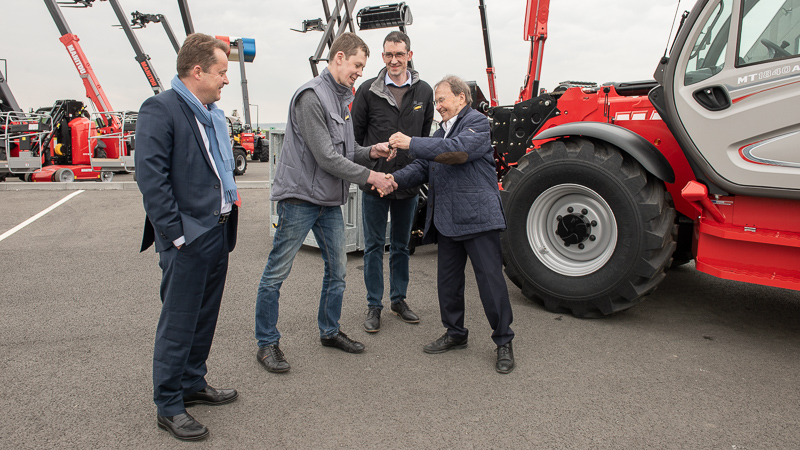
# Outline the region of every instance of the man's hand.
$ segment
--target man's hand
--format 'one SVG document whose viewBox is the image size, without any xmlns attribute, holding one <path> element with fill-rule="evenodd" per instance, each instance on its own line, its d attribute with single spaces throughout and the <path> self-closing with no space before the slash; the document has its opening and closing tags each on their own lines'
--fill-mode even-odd
<svg viewBox="0 0 800 450">
<path fill-rule="evenodd" d="M 393 159 L 396 154 L 396 151 L 391 149 L 391 148 L 387 142 L 372 145 L 370 152 L 370 159 L 377 159 L 381 157 L 387 158 L 387 161 Z"/>
<path fill-rule="evenodd" d="M 395 132 L 389 139 L 389 146 L 392 147 L 402 149 L 409 149 L 411 140 L 412 138 L 400 132 Z"/>
<path fill-rule="evenodd" d="M 377 190 L 382 197 L 389 194 L 397 188 L 397 184 L 393 181 L 395 180 L 391 176 L 380 172 L 371 171 L 367 182 L 373 186 L 372 189 Z"/>
</svg>

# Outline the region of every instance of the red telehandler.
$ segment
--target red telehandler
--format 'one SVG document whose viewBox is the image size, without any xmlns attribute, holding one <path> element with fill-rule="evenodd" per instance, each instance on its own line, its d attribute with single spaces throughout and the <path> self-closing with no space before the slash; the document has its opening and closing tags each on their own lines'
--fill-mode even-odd
<svg viewBox="0 0 800 450">
<path fill-rule="evenodd" d="M 685 14 L 669 51 L 658 62 L 653 80 L 588 86 L 565 83 L 550 93 L 536 94 L 550 1 L 528 0 L 524 37 L 532 42 L 531 63 L 519 101 L 515 105 L 487 108 L 502 181 L 502 198 L 508 226 L 502 237 L 506 273 L 527 297 L 544 305 L 546 309 L 589 319 L 632 308 L 663 281 L 668 268 L 695 260 L 697 270 L 722 278 L 800 291 L 800 89 L 800 0 L 700 0 Z"/>
</svg>

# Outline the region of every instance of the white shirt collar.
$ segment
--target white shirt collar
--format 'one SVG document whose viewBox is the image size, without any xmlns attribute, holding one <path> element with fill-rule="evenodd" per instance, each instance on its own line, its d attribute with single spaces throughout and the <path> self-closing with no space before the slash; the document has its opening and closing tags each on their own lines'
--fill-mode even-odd
<svg viewBox="0 0 800 450">
<path fill-rule="evenodd" d="M 444 137 L 447 137 L 452 126 L 457 119 L 459 117 L 456 115 L 447 121 L 441 124 L 443 129 L 444 129 L 445 133 Z"/>
<path fill-rule="evenodd" d="M 412 79 L 410 71 L 407 70 L 406 74 L 407 78 L 406 82 L 399 86 L 393 81 L 389 75 L 387 69 L 387 72 L 385 76 L 385 83 L 386 85 L 390 85 L 390 84 L 398 87 L 402 87 L 407 85 L 411 85 L 411 79 Z"/>
</svg>

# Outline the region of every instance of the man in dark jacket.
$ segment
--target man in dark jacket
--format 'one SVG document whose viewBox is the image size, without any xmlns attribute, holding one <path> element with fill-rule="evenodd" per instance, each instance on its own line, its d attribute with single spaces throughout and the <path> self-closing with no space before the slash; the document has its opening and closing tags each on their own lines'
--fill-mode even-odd
<svg viewBox="0 0 800 450">
<path fill-rule="evenodd" d="M 365 146 L 386 142 L 395 131 L 411 136 L 429 136 L 434 110 L 432 88 L 419 78 L 419 74 L 407 66 L 413 54 L 410 48 L 410 39 L 405 33 L 394 31 L 386 36 L 383 45 L 383 59 L 386 65 L 375 78 L 365 81 L 357 91 L 352 106 L 353 124 L 356 142 Z M 407 288 L 409 281 L 409 242 L 418 200 L 419 187 L 394 192 L 382 197 L 368 185 L 362 187 L 362 209 L 365 246 L 364 255 L 364 278 L 367 291 L 368 311 L 364 325 L 365 331 L 373 333 L 380 330 L 380 319 L 384 291 L 383 256 L 386 239 L 387 217 L 391 213 L 391 230 L 389 263 L 390 271 L 390 290 L 391 310 L 407 323 L 419 323 L 419 318 L 406 303 Z M 379 159 L 374 168 L 378 172 L 392 173 L 408 165 L 412 159 L 406 149 L 400 149 L 393 160 Z"/>
<path fill-rule="evenodd" d="M 497 346 L 496 370 L 501 373 L 511 373 L 515 363 L 511 344 L 514 334 L 510 327 L 512 320 L 512 312 L 502 268 L 502 259 L 499 235 L 506 225 L 498 188 L 487 117 L 469 107 L 471 96 L 468 86 L 459 77 L 447 76 L 435 86 L 436 107 L 442 117 L 442 126 L 431 138 L 406 136 L 402 132 L 390 136 L 389 145 L 401 149 L 409 149 L 414 161 L 407 167 L 392 174 L 399 188 L 403 189 L 425 183 L 429 184 L 426 222 L 423 243 L 438 242 L 438 293 L 442 323 L 447 330 L 439 339 L 425 346 L 423 350 L 428 353 L 440 353 L 467 347 L 468 330 L 464 326 L 464 307 L 465 269 L 467 257 L 471 260 L 484 310 L 493 331 L 492 338 Z"/>
</svg>

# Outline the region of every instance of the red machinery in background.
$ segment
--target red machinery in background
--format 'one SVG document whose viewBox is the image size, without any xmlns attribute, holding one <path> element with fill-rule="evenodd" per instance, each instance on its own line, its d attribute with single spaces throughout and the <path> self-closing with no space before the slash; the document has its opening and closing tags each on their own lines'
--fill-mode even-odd
<svg viewBox="0 0 800 450">
<path fill-rule="evenodd" d="M 524 36 L 532 42 L 528 73 L 516 105 L 488 108 L 493 143 L 497 152 L 507 229 L 501 236 L 507 276 L 529 297 L 553 312 L 569 312 L 578 317 L 596 317 L 622 311 L 638 303 L 664 280 L 668 268 L 694 261 L 697 269 L 717 277 L 763 285 L 800 290 L 800 158 L 800 121 L 796 113 L 800 89 L 800 15 L 787 13 L 800 6 L 798 0 L 774 1 L 757 0 L 745 1 L 700 0 L 684 14 L 670 51 L 658 60 L 654 80 L 603 84 L 565 82 L 551 92 L 537 95 L 543 45 L 547 35 L 548 1 L 528 0 Z"/>
<path fill-rule="evenodd" d="M 112 180 L 114 171 L 130 171 L 134 170 L 132 137 L 136 126 L 131 114 L 116 113 L 113 109 L 79 43 L 80 39 L 71 32 L 55 0 L 43 0 L 61 35 L 59 40 L 65 47 L 86 89 L 86 95 L 97 110 L 96 120 L 92 120 L 83 103 L 75 100 L 59 100 L 50 108 L 44 108 L 39 111 L 49 113 L 51 130 L 43 139 L 42 147 L 46 150 L 42 152 L 43 167 L 27 177 L 31 181 Z"/>
</svg>

